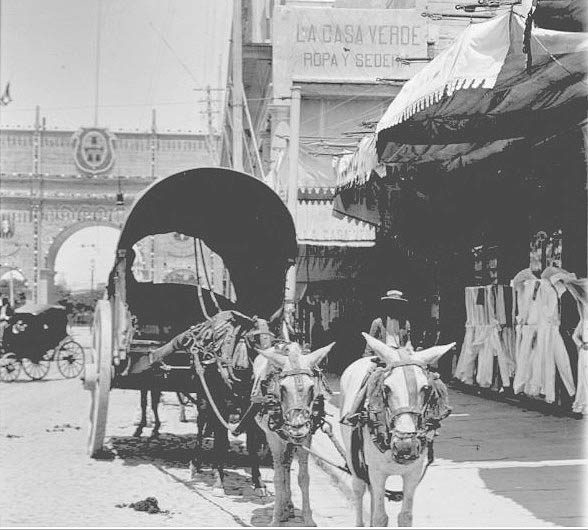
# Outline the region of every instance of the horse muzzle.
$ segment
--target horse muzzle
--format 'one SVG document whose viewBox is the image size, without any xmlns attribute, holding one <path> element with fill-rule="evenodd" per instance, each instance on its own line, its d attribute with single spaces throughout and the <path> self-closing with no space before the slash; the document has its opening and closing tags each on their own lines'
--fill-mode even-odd
<svg viewBox="0 0 588 530">
<path fill-rule="evenodd" d="M 396 462 L 400 464 L 407 464 L 416 460 L 422 453 L 424 446 L 422 441 L 416 433 L 410 433 L 408 436 L 404 435 L 394 434 L 392 440 L 391 447 L 393 456 Z"/>
<path fill-rule="evenodd" d="M 311 415 L 309 410 L 305 409 L 295 409 L 288 411 L 285 415 L 285 429 L 289 436 L 294 439 L 301 439 L 305 437 L 310 433 L 311 423 Z"/>
</svg>

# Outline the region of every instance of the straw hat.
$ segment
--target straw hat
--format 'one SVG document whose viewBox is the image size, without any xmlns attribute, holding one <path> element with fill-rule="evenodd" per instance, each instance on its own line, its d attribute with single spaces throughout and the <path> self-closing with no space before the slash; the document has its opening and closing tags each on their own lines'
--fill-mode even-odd
<svg viewBox="0 0 588 530">
<path fill-rule="evenodd" d="M 403 293 L 399 290 L 388 290 L 385 295 L 381 297 L 382 302 L 383 301 L 387 301 L 389 300 L 403 302 L 408 302 L 408 300 L 407 299 L 403 297 Z"/>
</svg>

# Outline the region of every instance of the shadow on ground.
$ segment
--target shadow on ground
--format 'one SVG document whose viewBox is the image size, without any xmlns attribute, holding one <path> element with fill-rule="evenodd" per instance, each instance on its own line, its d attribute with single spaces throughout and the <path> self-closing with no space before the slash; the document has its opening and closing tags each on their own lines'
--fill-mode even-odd
<svg viewBox="0 0 588 530">
<path fill-rule="evenodd" d="M 196 447 L 196 439 L 194 435 L 181 435 L 162 433 L 158 438 L 123 436 L 112 436 L 102 457 L 103 460 L 115 459 L 122 460 L 124 464 L 129 466 L 148 465 L 156 467 L 164 473 L 171 476 L 178 482 L 195 491 L 202 490 L 212 494 L 229 495 L 233 501 L 254 503 L 264 505 L 273 501 L 273 497 L 263 497 L 254 491 L 250 477 L 250 461 L 243 441 L 236 439 L 230 440 L 230 448 L 226 465 L 222 491 L 215 487 L 216 476 L 212 468 L 213 456 L 213 439 L 205 438 L 203 444 L 203 470 L 188 481 L 179 477 L 173 470 L 188 470 Z M 260 467 L 273 468 L 270 452 L 262 449 Z"/>
<path fill-rule="evenodd" d="M 537 518 L 566 527 L 584 527 L 586 522 L 582 488 L 584 471 L 583 466 L 558 466 L 554 467 L 528 468 L 515 470 L 511 469 L 483 469 L 479 471 L 480 475 L 488 489 L 493 493 L 510 499 L 531 512 Z"/>
</svg>

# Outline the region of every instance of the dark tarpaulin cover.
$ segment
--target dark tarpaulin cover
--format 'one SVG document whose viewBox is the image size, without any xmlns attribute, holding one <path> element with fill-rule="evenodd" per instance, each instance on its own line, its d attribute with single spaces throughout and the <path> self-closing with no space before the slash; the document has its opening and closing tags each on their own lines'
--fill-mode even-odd
<svg viewBox="0 0 588 530">
<path fill-rule="evenodd" d="M 281 199 L 267 185 L 251 176 L 225 168 L 198 168 L 178 173 L 157 181 L 148 188 L 137 199 L 125 222 L 117 248 L 128 250 L 145 236 L 175 232 L 202 239 L 212 251 L 221 256 L 230 273 L 236 291 L 238 307 L 243 311 L 266 317 L 270 316 L 283 302 L 285 275 L 289 263 L 297 257 L 297 245 L 295 227 L 289 212 Z"/>
</svg>

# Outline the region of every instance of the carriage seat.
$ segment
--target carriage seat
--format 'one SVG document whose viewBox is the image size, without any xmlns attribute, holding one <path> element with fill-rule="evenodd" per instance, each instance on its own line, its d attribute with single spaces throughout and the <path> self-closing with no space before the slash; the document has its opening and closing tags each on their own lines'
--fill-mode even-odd
<svg viewBox="0 0 588 530">
<path fill-rule="evenodd" d="M 156 340 L 166 342 L 172 338 L 190 327 L 206 320 L 201 308 L 197 287 L 193 285 L 167 283 L 135 282 L 127 286 L 127 294 L 126 298 L 131 314 L 136 317 L 137 321 L 135 336 L 138 339 Z M 202 298 L 209 317 L 217 312 L 209 290 L 202 288 Z M 224 297 L 215 293 L 215 297 L 221 309 L 235 309 L 235 304 Z"/>
</svg>

